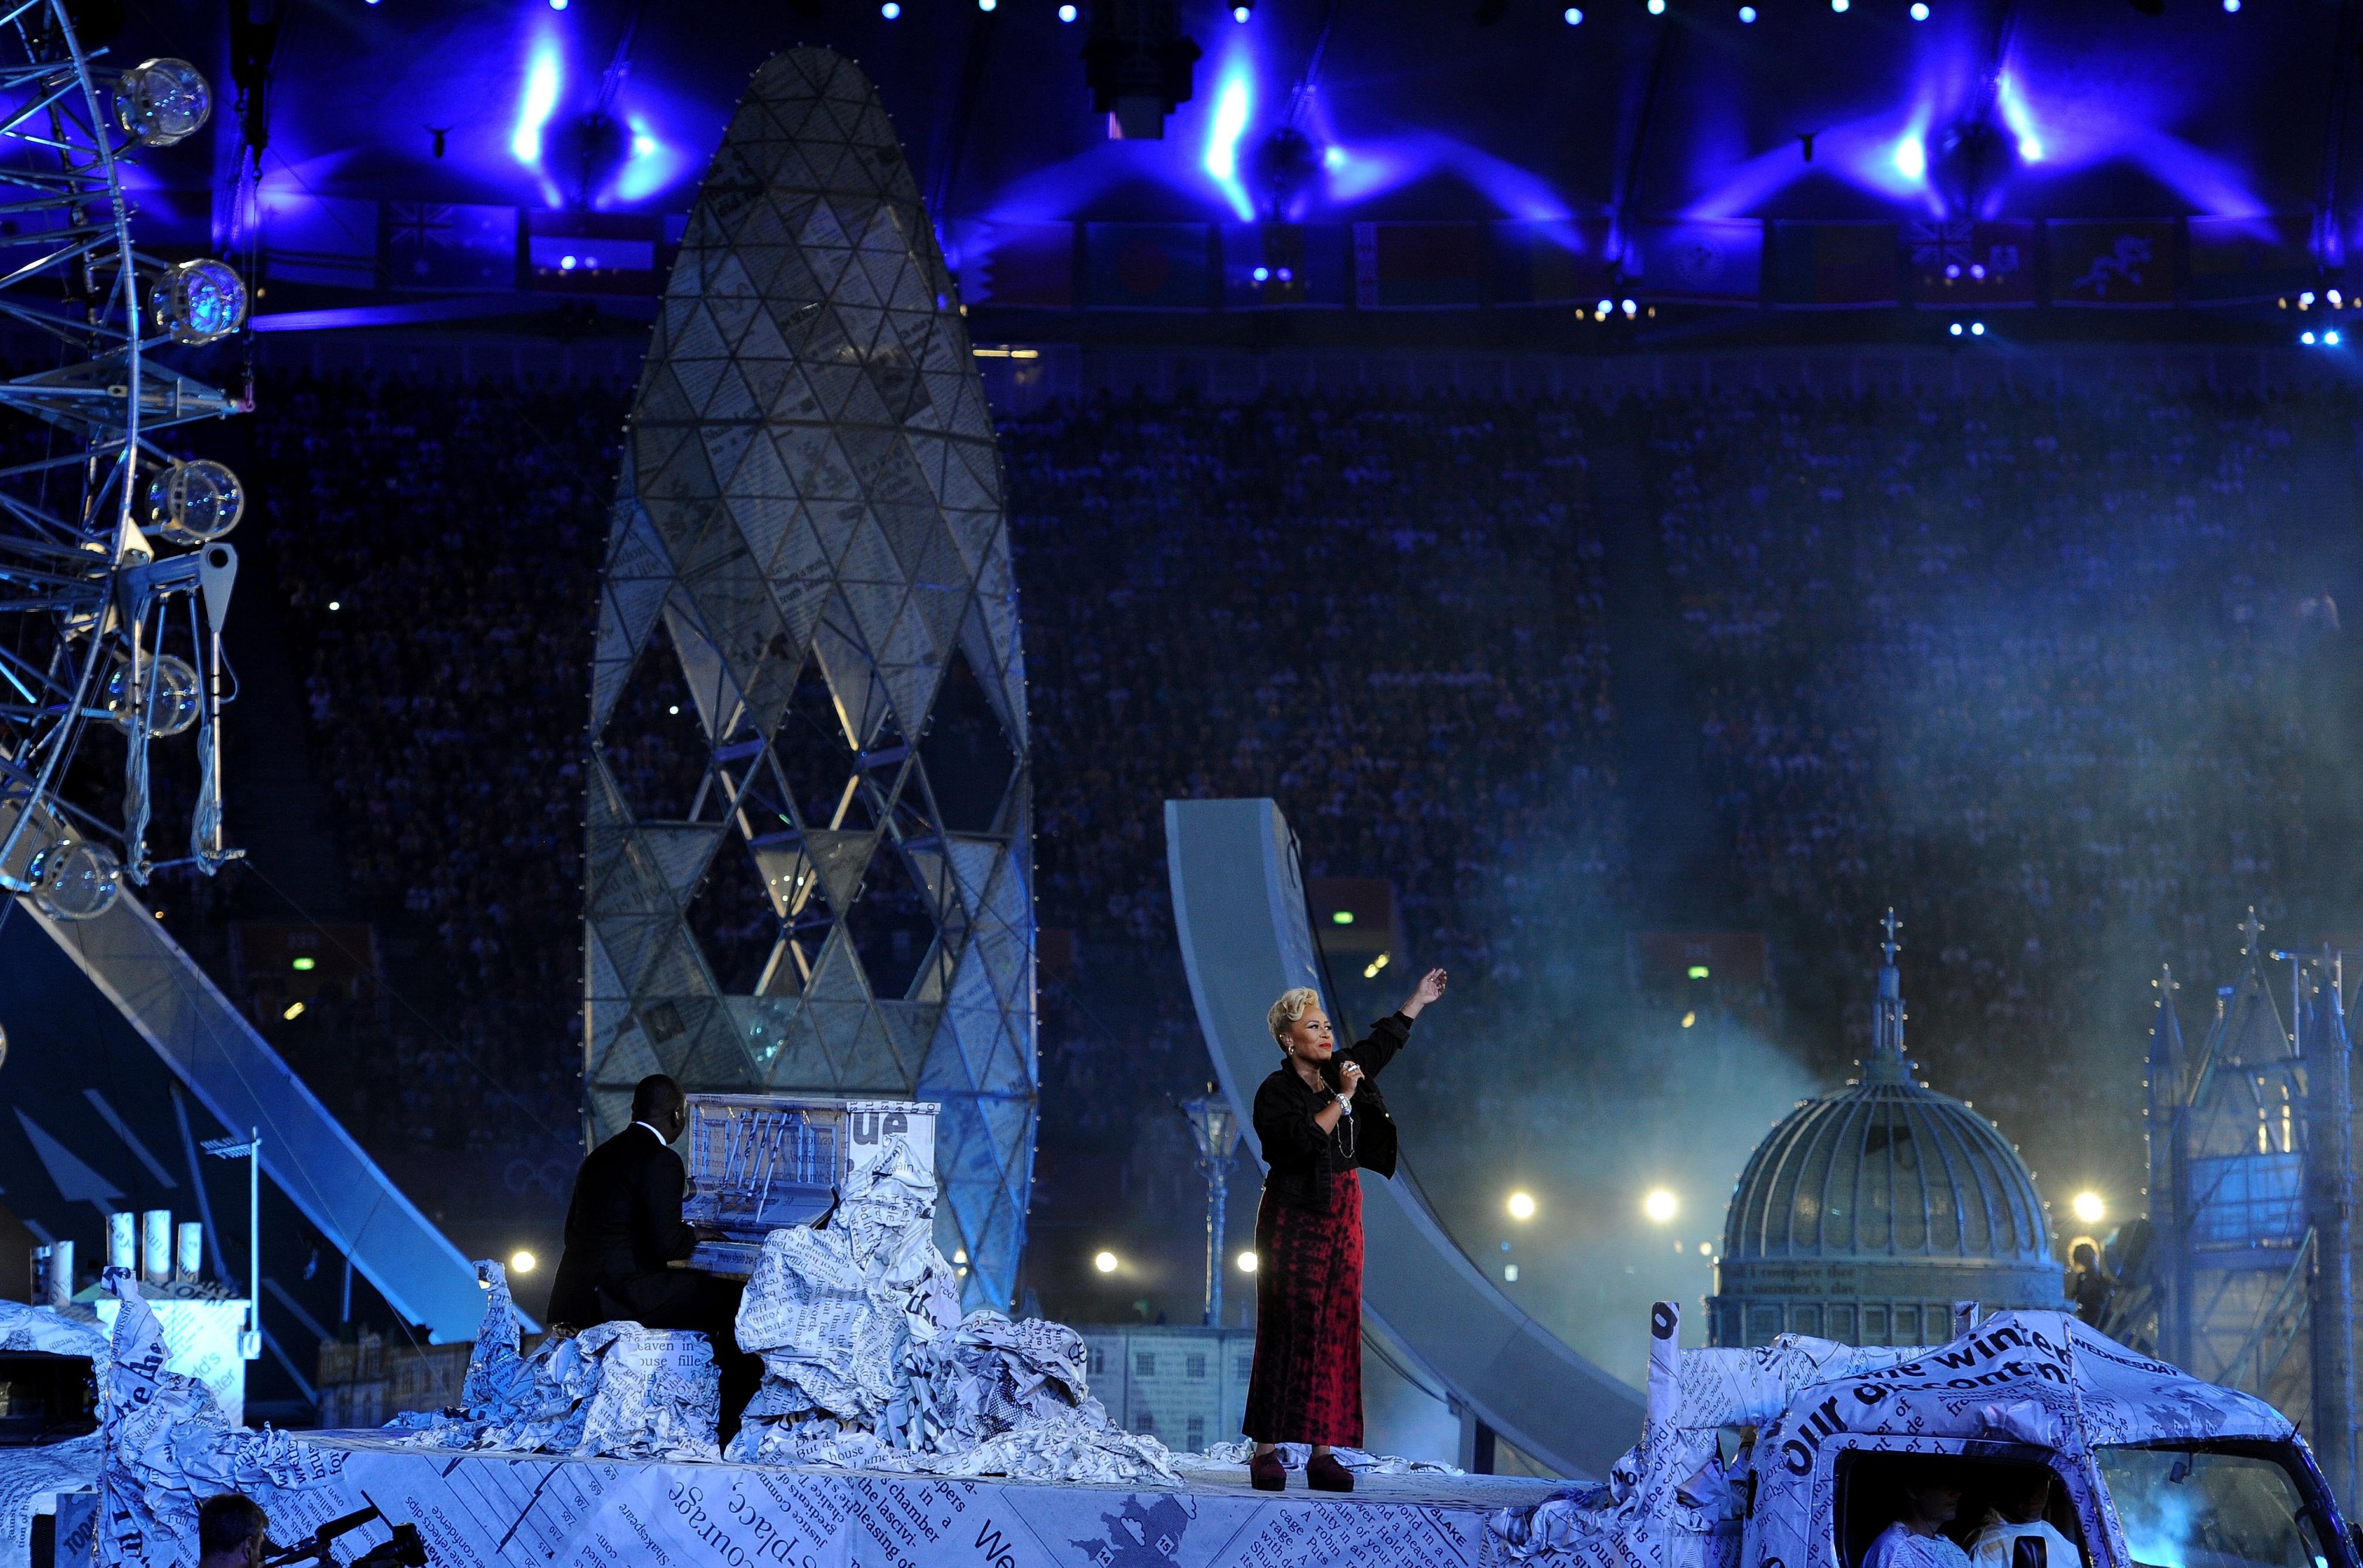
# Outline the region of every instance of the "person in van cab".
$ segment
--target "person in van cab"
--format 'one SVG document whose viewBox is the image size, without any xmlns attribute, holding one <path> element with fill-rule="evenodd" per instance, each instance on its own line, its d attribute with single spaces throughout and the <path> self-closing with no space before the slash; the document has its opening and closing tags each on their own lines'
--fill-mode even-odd
<svg viewBox="0 0 2363 1568">
<path fill-rule="evenodd" d="M 1971 1568 L 1969 1558 L 1958 1544 L 1942 1533 L 1942 1528 L 1954 1520 L 1962 1500 L 1963 1488 L 1947 1475 L 1933 1470 L 1917 1473 L 1902 1485 L 1903 1515 L 1873 1539 L 1861 1568 Z"/>
<path fill-rule="evenodd" d="M 2047 1468 L 2031 1468 L 1998 1488 L 1994 1505 L 1970 1545 L 1972 1568 L 2081 1568 L 2082 1557 L 2077 1547 L 2044 1518 L 2048 1507 L 2053 1477 Z M 2020 1563 L 2021 1541 L 2035 1543 L 2025 1551 L 2039 1553 L 2032 1562 Z"/>
</svg>

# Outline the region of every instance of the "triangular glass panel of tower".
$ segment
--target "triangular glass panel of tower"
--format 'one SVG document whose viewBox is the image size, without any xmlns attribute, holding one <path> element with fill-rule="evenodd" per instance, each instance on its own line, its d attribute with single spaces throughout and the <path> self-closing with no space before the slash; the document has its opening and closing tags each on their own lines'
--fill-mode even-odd
<svg viewBox="0 0 2363 1568">
<path fill-rule="evenodd" d="M 832 51 L 800 48 L 759 71 L 710 169 L 670 279 L 630 420 L 601 603 L 595 723 L 584 762 L 592 800 L 586 877 L 586 1083 L 593 1130 L 604 1137 L 624 1125 L 632 1081 L 660 1065 L 693 1090 L 938 1097 L 945 1225 L 971 1259 L 969 1305 L 1007 1308 L 1024 1241 L 1036 1097 L 1028 751 L 1023 668 L 999 458 L 952 282 L 893 128 L 869 81 Z"/>
</svg>

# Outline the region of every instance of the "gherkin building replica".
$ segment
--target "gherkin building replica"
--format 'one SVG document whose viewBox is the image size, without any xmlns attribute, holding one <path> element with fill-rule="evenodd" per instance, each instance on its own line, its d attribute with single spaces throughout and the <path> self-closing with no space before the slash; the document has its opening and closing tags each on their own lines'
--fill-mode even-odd
<svg viewBox="0 0 2363 1568">
<path fill-rule="evenodd" d="M 647 1073 L 667 1071 L 692 1090 L 911 1098 L 938 1102 L 938 1243 L 964 1267 L 970 1305 L 1009 1306 L 1023 1242 L 1037 1107 L 1028 749 L 1019 628 L 994 435 L 951 282 L 893 129 L 867 78 L 835 53 L 808 48 L 774 58 L 757 73 L 712 164 L 674 264 L 631 415 L 603 578 L 586 756 L 586 1118 L 594 1141 L 627 1124 L 630 1088 Z"/>
</svg>

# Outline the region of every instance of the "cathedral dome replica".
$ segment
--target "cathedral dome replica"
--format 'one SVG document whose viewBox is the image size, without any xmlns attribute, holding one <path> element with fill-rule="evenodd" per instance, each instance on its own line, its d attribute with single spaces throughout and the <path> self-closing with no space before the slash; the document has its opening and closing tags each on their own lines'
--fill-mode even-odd
<svg viewBox="0 0 2363 1568">
<path fill-rule="evenodd" d="M 2030 1172 L 1997 1127 L 1962 1102 L 1914 1081 L 1903 1046 L 1904 1013 L 1895 963 L 1897 922 L 1889 911 L 1871 1050 L 1861 1077 L 1839 1093 L 1803 1102 L 1754 1150 L 1730 1202 L 1709 1321 L 1714 1344 L 1759 1345 L 1786 1331 L 1867 1345 L 1938 1343 L 1950 1340 L 1950 1302 L 1975 1299 L 1985 1310 L 2061 1306 L 2064 1274 L 2053 1255 L 2046 1208 Z"/>
</svg>

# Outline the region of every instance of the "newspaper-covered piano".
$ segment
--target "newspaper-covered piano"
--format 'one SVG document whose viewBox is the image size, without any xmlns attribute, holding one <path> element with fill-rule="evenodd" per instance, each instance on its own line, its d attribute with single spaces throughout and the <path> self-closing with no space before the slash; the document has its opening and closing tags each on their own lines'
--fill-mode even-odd
<svg viewBox="0 0 2363 1568">
<path fill-rule="evenodd" d="M 698 1232 L 699 1245 L 683 1267 L 742 1278 L 750 1274 L 769 1231 L 815 1220 L 890 1150 L 898 1146 L 932 1180 L 937 1105 L 913 1101 L 696 1093 L 687 1096 L 690 1195 L 683 1217 Z"/>
</svg>

